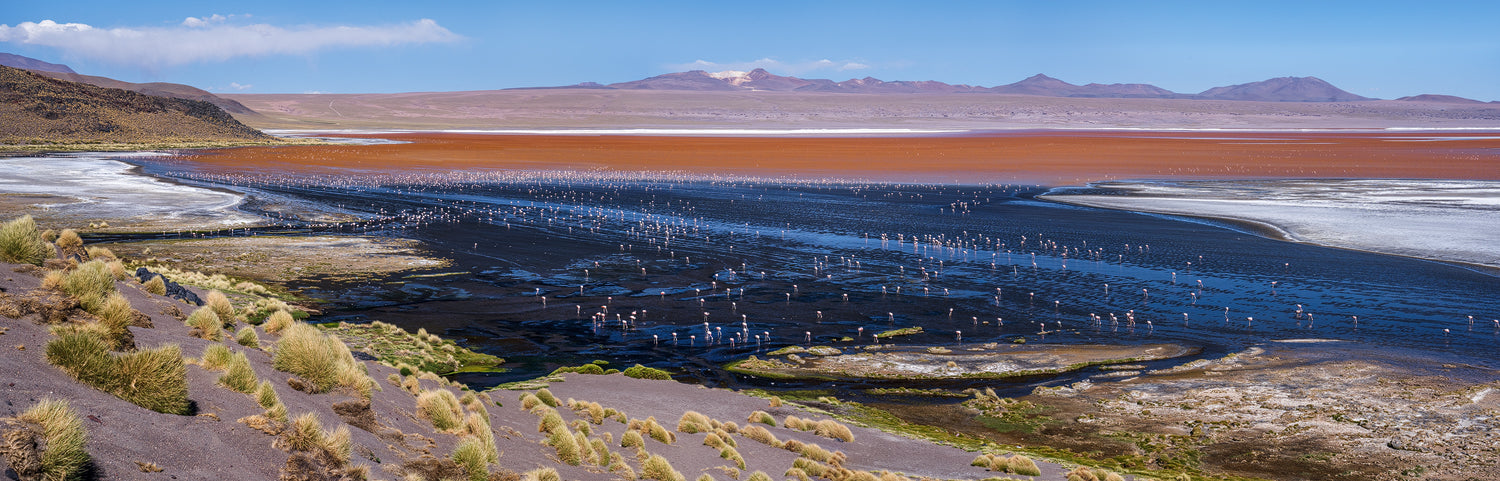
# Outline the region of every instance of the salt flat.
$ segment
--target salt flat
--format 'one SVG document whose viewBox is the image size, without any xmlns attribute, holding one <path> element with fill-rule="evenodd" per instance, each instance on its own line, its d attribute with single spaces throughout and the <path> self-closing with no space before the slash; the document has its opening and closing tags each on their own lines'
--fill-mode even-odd
<svg viewBox="0 0 1500 481">
<path fill-rule="evenodd" d="M 248 226 L 262 222 L 260 218 L 239 212 L 235 208 L 244 197 L 238 194 L 163 181 L 153 177 L 134 174 L 132 165 L 98 154 L 79 154 L 65 156 L 0 158 L 0 197 L 5 210 L 29 213 L 39 218 L 64 221 L 76 227 L 81 222 L 107 221 L 114 230 L 193 230 Z M 110 157 L 152 155 L 148 153 L 109 154 Z"/>
<path fill-rule="evenodd" d="M 1081 205 L 1155 213 L 1231 219 L 1270 227 L 1291 241 L 1500 268 L 1500 246 L 1494 235 L 1500 231 L 1500 182 L 1465 180 L 1312 179 L 1308 180 L 1113 181 L 1090 184 L 1095 187 L 1118 191 L 1125 195 L 1074 195 L 1062 190 L 1044 196 L 1050 200 Z"/>
</svg>

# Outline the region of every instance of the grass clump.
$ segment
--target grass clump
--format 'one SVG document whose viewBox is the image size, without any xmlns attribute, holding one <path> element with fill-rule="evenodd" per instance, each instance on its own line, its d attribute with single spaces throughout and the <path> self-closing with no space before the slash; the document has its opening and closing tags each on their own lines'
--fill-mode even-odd
<svg viewBox="0 0 1500 481">
<path fill-rule="evenodd" d="M 146 292 L 159 296 L 166 296 L 166 286 L 162 276 L 155 276 L 143 284 L 143 287 Z"/>
<path fill-rule="evenodd" d="M 661 380 L 671 380 L 671 375 L 663 370 L 644 366 L 639 364 L 633 366 L 624 370 L 623 374 L 628 377 L 640 379 Z"/>
<path fill-rule="evenodd" d="M 287 311 L 283 310 L 279 310 L 268 316 L 262 327 L 269 334 L 277 334 L 288 327 L 295 322 L 294 317 Z"/>
<path fill-rule="evenodd" d="M 971 465 L 986 467 L 991 471 L 1030 476 L 1039 476 L 1041 471 L 1034 461 L 1024 455 L 1001 456 L 993 454 L 984 454 L 975 458 Z"/>
<path fill-rule="evenodd" d="M 343 339 L 351 348 L 370 353 L 391 367 L 407 366 L 412 371 L 418 370 L 436 373 L 447 373 L 457 371 L 497 371 L 504 360 L 496 356 L 473 351 L 463 347 L 453 340 L 448 340 L 421 330 L 417 333 L 411 333 L 391 324 L 378 321 L 367 324 L 352 324 L 342 323 L 327 330 Z M 411 375 L 409 371 L 402 375 Z"/>
<path fill-rule="evenodd" d="M 817 435 L 839 440 L 845 442 L 853 442 L 854 436 L 849 427 L 830 419 L 819 421 L 815 424 L 813 431 Z"/>
<path fill-rule="evenodd" d="M 550 375 L 558 375 L 564 373 L 575 373 L 595 375 L 602 375 L 606 373 L 603 367 L 597 364 L 590 363 L 578 366 L 566 366 L 555 369 Z"/>
<path fill-rule="evenodd" d="M 445 389 L 437 389 L 422 392 L 417 399 L 418 415 L 432 422 L 435 428 L 444 431 L 451 431 L 460 427 L 464 421 L 464 414 L 459 401 L 453 393 Z"/>
<path fill-rule="evenodd" d="M 770 431 L 762 427 L 754 425 L 750 425 L 740 430 L 739 434 L 751 440 L 773 447 L 780 447 L 781 443 Z"/>
<path fill-rule="evenodd" d="M 295 418 L 288 429 L 284 430 L 278 443 L 280 447 L 290 452 L 305 452 L 317 454 L 331 461 L 331 464 L 342 465 L 347 464 L 352 450 L 352 441 L 351 434 L 346 425 L 341 425 L 331 432 L 324 429 L 315 413 L 309 412 Z"/>
<path fill-rule="evenodd" d="M 675 441 L 675 434 L 661 426 L 653 417 L 649 417 L 645 420 L 630 420 L 627 426 L 628 430 L 639 432 L 644 436 L 648 436 L 664 444 L 672 445 Z"/>
<path fill-rule="evenodd" d="M 234 354 L 229 364 L 227 372 L 219 378 L 218 383 L 235 391 L 247 394 L 253 393 L 257 388 L 258 381 L 246 355 L 241 352 Z"/>
<path fill-rule="evenodd" d="M 685 477 L 681 473 L 674 469 L 667 459 L 657 454 L 652 454 L 646 460 L 641 463 L 641 471 L 640 475 L 641 479 L 646 479 L 660 481 L 685 481 Z"/>
<path fill-rule="evenodd" d="M 307 324 L 293 323 L 284 331 L 273 356 L 273 366 L 278 370 L 295 374 L 312 384 L 311 392 L 316 393 L 326 392 L 340 386 L 352 389 L 367 397 L 375 382 L 368 377 L 364 364 L 356 360 L 345 344 L 335 337 L 327 335 Z"/>
<path fill-rule="evenodd" d="M 223 338 L 223 327 L 221 321 L 215 312 L 210 307 L 201 307 L 188 316 L 184 323 L 193 328 L 192 335 L 206 340 L 217 341 Z"/>
<path fill-rule="evenodd" d="M 761 471 L 753 471 L 746 481 L 773 481 L 771 477 L 765 473 Z"/>
<path fill-rule="evenodd" d="M 0 225 L 0 260 L 8 263 L 40 265 L 55 253 L 42 238 L 32 217 L 27 214 Z"/>
<path fill-rule="evenodd" d="M 206 347 L 202 356 L 198 363 L 203 369 L 218 371 L 226 370 L 233 359 L 234 353 L 227 347 L 221 344 L 211 344 Z"/>
<path fill-rule="evenodd" d="M 0 451 L 21 479 L 66 480 L 84 479 L 91 458 L 86 450 L 87 435 L 80 419 L 65 400 L 44 399 L 15 418 L 23 424 L 21 428 L 3 433 L 8 446 L 0 446 Z M 20 448 L 17 444 L 42 447 L 40 454 L 6 447 Z M 0 420 L 0 426 L 5 426 L 4 420 Z"/>
<path fill-rule="evenodd" d="M 677 427 L 677 431 L 691 434 L 694 433 L 710 431 L 711 419 L 704 415 L 695 411 L 687 411 L 680 417 Z"/>
<path fill-rule="evenodd" d="M 556 397 L 546 388 L 543 388 L 538 390 L 535 394 L 538 400 L 550 407 L 556 408 L 561 404 Z"/>
<path fill-rule="evenodd" d="M 528 471 L 521 476 L 522 481 L 561 481 L 561 477 L 555 468 L 547 467 L 543 467 Z M 635 479 L 633 476 L 624 479 Z"/>
<path fill-rule="evenodd" d="M 576 439 L 570 430 L 564 428 L 555 430 L 551 432 L 546 442 L 547 445 L 554 448 L 559 460 L 564 463 L 573 466 L 579 466 L 582 462 L 582 456 Z"/>
<path fill-rule="evenodd" d="M 211 290 L 205 297 L 205 306 L 214 312 L 225 328 L 232 328 L 237 322 L 238 315 L 231 301 L 221 291 L 215 290 Z"/>
<path fill-rule="evenodd" d="M 465 470 L 469 481 L 485 481 L 489 476 L 487 465 L 489 457 L 488 452 L 493 453 L 493 448 L 487 448 L 481 440 L 471 437 L 466 437 L 459 444 L 451 455 L 451 459 Z"/>
<path fill-rule="evenodd" d="M 108 295 L 115 292 L 114 284 L 115 278 L 104 261 L 96 260 L 81 264 L 74 270 L 64 273 L 57 288 L 78 300 L 81 307 L 87 312 L 96 313 L 103 305 Z"/>
<path fill-rule="evenodd" d="M 1066 473 L 1066 479 L 1069 481 L 1125 481 L 1121 475 L 1098 468 L 1091 469 L 1087 467 L 1080 466 Z"/>
<path fill-rule="evenodd" d="M 621 447 L 628 448 L 632 447 L 641 448 L 644 446 L 644 441 L 642 436 L 638 431 L 630 430 L 624 433 L 621 437 Z"/>
<path fill-rule="evenodd" d="M 48 343 L 45 350 L 48 360 L 79 381 L 147 409 L 170 414 L 188 414 L 188 410 L 186 371 L 179 346 L 170 345 L 118 355 L 110 355 L 104 342 L 92 335 L 82 332 L 68 332 Z"/>
<path fill-rule="evenodd" d="M 111 345 L 111 349 L 117 351 L 126 351 L 134 349 L 134 335 L 126 328 L 135 322 L 138 314 L 124 296 L 118 292 L 110 292 L 95 313 L 106 339 Z"/>
<path fill-rule="evenodd" d="M 238 331 L 235 336 L 235 339 L 237 343 L 243 346 L 254 348 L 259 348 L 259 337 L 253 327 L 245 326 Z"/>
<path fill-rule="evenodd" d="M 760 423 L 775 427 L 777 424 L 773 416 L 763 411 L 755 411 L 749 415 L 748 421 L 752 423 Z"/>
</svg>

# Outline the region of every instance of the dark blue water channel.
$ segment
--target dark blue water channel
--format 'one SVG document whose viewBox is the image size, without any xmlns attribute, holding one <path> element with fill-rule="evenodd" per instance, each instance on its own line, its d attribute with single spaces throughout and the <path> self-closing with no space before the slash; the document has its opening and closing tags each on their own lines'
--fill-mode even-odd
<svg viewBox="0 0 1500 481">
<path fill-rule="evenodd" d="M 459 375 L 459 380 L 480 386 L 533 377 L 559 367 L 603 359 L 619 367 L 637 363 L 669 369 L 682 379 L 714 385 L 788 387 L 724 372 L 722 364 L 788 345 L 824 344 L 850 348 L 871 343 L 873 332 L 922 325 L 927 333 L 899 339 L 899 344 L 957 346 L 1026 339 L 1028 343 L 1178 343 L 1201 348 L 1204 358 L 1287 339 L 1341 339 L 1340 347 L 1402 353 L 1500 369 L 1500 277 L 1438 262 L 1282 242 L 1227 224 L 1061 205 L 1034 199 L 1041 187 L 708 181 L 554 176 L 373 183 L 235 182 L 261 199 L 287 197 L 334 206 L 366 218 L 332 230 L 418 239 L 436 256 L 453 260 L 451 267 L 352 282 L 314 281 L 293 287 L 334 302 L 322 320 L 383 321 L 460 338 L 471 348 L 508 358 L 509 372 Z M 1074 380 L 1084 374 L 997 382 L 1016 389 Z M 794 387 L 855 387 L 877 385 L 808 382 Z"/>
</svg>

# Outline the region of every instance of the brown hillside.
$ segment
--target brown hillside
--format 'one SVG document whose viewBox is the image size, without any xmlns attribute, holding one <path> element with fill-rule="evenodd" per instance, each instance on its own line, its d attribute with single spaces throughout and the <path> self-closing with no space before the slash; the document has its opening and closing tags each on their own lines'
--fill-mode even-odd
<svg viewBox="0 0 1500 481">
<path fill-rule="evenodd" d="M 152 96 L 129 91 L 60 80 L 9 67 L 0 67 L 0 144 L 99 143 L 139 143 L 209 141 L 262 140 L 270 137 L 242 124 L 218 107 L 208 102 Z"/>
</svg>

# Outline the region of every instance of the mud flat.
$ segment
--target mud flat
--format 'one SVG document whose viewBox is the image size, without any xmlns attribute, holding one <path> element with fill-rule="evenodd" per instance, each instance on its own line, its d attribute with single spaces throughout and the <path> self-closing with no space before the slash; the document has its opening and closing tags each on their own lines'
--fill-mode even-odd
<svg viewBox="0 0 1500 481">
<path fill-rule="evenodd" d="M 1063 457 L 1080 456 L 1122 467 L 1177 470 L 1268 479 L 1495 479 L 1500 473 L 1495 451 L 1500 442 L 1496 429 L 1500 414 L 1500 384 L 1493 370 L 1442 362 L 1403 353 L 1374 354 L 1353 342 L 1272 342 L 1216 359 L 1198 360 L 1112 382 L 1079 381 L 1070 385 L 1037 388 L 1030 395 L 996 400 L 979 397 L 960 406 L 896 408 L 892 411 L 911 422 L 948 420 L 955 429 L 1004 443 L 1054 447 Z"/>
<path fill-rule="evenodd" d="M 302 237 L 255 236 L 205 239 L 161 240 L 115 243 L 106 245 L 118 255 L 149 264 L 260 280 L 283 285 L 296 280 L 327 279 L 354 279 L 364 275 L 393 273 L 407 270 L 440 268 L 448 264 L 445 260 L 429 257 L 421 250 L 418 242 L 406 239 L 360 236 L 308 236 Z"/>
<path fill-rule="evenodd" d="M 956 350 L 944 347 L 909 347 L 865 346 L 863 352 L 848 354 L 834 354 L 838 350 L 819 346 L 811 349 L 789 348 L 773 352 L 766 360 L 753 356 L 730 366 L 731 371 L 757 376 L 786 379 L 899 379 L 908 380 L 949 379 L 995 379 L 1075 371 L 1089 366 L 1141 362 L 1174 358 L 1196 353 L 1197 349 L 1173 344 L 1109 345 L 1023 345 L 990 343 Z"/>
</svg>

